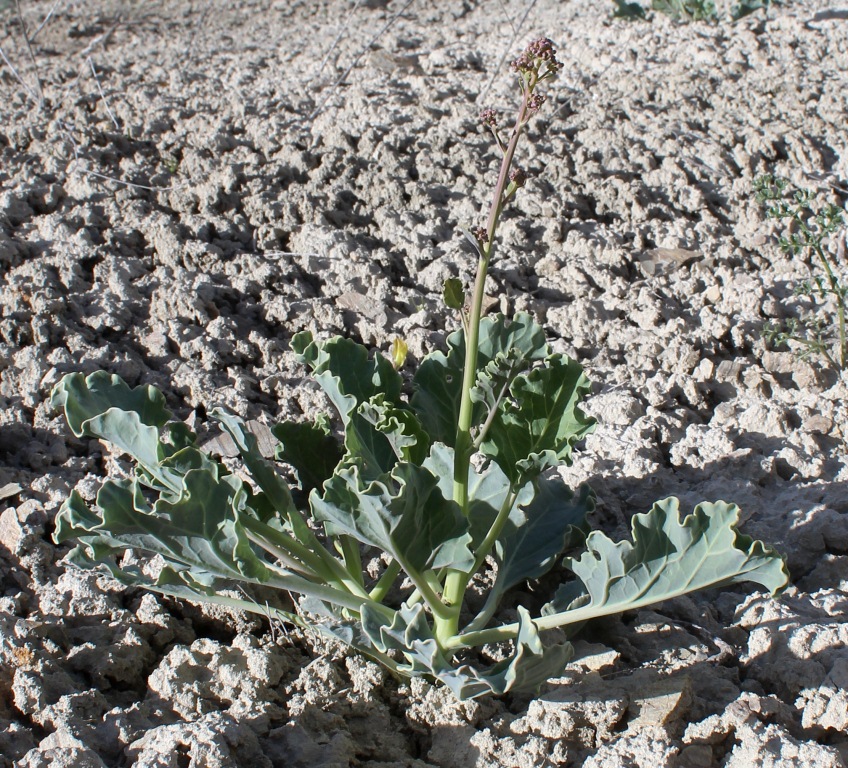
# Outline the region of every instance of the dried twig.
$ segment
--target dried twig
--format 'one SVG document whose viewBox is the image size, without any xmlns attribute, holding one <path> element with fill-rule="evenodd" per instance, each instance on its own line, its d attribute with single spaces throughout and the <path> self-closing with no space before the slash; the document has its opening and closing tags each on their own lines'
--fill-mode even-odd
<svg viewBox="0 0 848 768">
<path fill-rule="evenodd" d="M 0 45 L 0 56 L 6 65 L 30 97 L 38 104 L 39 100 L 38 94 L 29 86 L 11 62 Z"/>
<path fill-rule="evenodd" d="M 310 82 L 319 76 L 325 67 L 331 55 L 347 31 L 354 15 L 361 4 L 361 0 L 356 0 L 355 4 L 346 17 L 337 35 L 321 62 L 317 71 L 314 76 L 310 78 Z"/>
<path fill-rule="evenodd" d="M 39 72 L 37 63 L 31 41 L 29 37 L 23 16 L 20 4 L 20 0 L 16 0 L 16 8 L 22 32 L 33 69 L 38 93 L 38 106 L 39 110 L 43 108 L 44 102 L 44 97 L 43 86 Z"/>
<path fill-rule="evenodd" d="M 60 2 L 63 0 L 56 0 L 39 26 L 30 38 L 31 42 L 34 42 L 38 35 L 47 24 L 53 15 Z"/>
<path fill-rule="evenodd" d="M 102 89 L 94 63 L 90 55 L 87 59 L 89 64 L 96 84 L 105 108 L 108 114 L 111 119 L 116 130 L 120 131 L 120 125 L 110 107 Z"/>
<path fill-rule="evenodd" d="M 530 0 L 530 1 L 518 25 L 516 25 L 510 21 L 513 31 L 513 35 L 510 39 L 496 67 L 494 68 L 492 77 L 477 99 L 478 103 L 485 102 L 490 91 L 499 72 L 502 70 L 504 62 L 509 54 L 521 29 L 525 23 L 529 15 L 536 4 L 538 0 Z"/>
<path fill-rule="evenodd" d="M 308 121 L 313 120 L 324 108 L 327 104 L 337 88 L 345 81 L 350 73 L 356 66 L 366 52 L 370 49 L 372 45 L 384 35 L 401 15 L 416 1 L 414 0 L 408 0 L 400 10 L 392 16 L 383 28 L 373 37 L 363 47 L 355 57 L 353 61 L 343 73 L 330 88 L 327 95 L 306 119 Z"/>
</svg>

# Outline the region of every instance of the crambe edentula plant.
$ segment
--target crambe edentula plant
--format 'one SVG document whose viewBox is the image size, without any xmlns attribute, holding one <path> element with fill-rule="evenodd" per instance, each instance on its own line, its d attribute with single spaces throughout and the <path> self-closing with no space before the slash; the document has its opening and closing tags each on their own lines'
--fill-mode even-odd
<svg viewBox="0 0 848 768">
<path fill-rule="evenodd" d="M 54 389 L 53 402 L 63 408 L 74 435 L 103 438 L 137 462 L 133 478 L 105 480 L 92 508 L 74 491 L 58 513 L 55 539 L 80 542 L 67 558 L 78 566 L 104 569 L 121 581 L 173 596 L 259 612 L 323 632 L 369 655 L 400 676 L 424 675 L 448 685 L 458 698 L 534 688 L 561 671 L 574 652 L 569 642 L 545 643 L 545 630 L 575 631 L 587 620 L 658 602 L 690 591 L 748 580 L 776 593 L 788 582 L 784 563 L 773 549 L 736 532 L 739 508 L 726 502 L 702 503 L 681 520 L 676 499 L 667 498 L 632 519 L 632 541 L 615 542 L 597 530 L 585 535 L 586 517 L 594 505 L 591 489 L 568 490 L 552 470 L 571 461 L 572 450 L 595 426 L 579 407 L 590 386 L 577 362 L 551 350 L 541 329 L 528 314 L 483 316 L 484 289 L 501 213 L 526 180 L 513 163 L 517 146 L 544 99 L 538 91 L 559 69 L 551 41 L 534 41 L 514 64 L 521 99 L 512 126 L 503 130 L 494 111 L 483 112 L 482 121 L 491 128 L 503 157 L 486 224 L 467 234 L 478 256 L 477 276 L 466 303 L 461 285 L 446 284 L 446 301 L 460 311 L 463 326 L 446 338 L 446 351 L 434 351 L 421 362 L 408 392 L 396 368 L 404 358 L 402 345 L 396 343 L 391 360 L 343 337 L 317 341 L 308 331 L 293 336 L 292 346 L 336 408 L 344 439 L 337 439 L 325 414 L 310 423 L 281 422 L 271 429 L 278 442 L 275 462 L 264 459 L 241 418 L 220 408 L 210 414 L 236 444 L 251 484 L 199 448 L 194 434 L 166 410 L 163 395 L 149 385 L 132 388 L 106 372 L 67 375 Z M 547 573 L 560 562 L 570 574 L 533 612 L 521 605 L 508 620 L 498 610 L 505 593 Z M 232 583 L 270 587 L 299 596 L 294 611 L 231 596 Z M 127 549 L 161 556 L 158 572 L 121 557 Z M 502 662 L 481 665 L 481 646 L 505 642 Z M 483 599 L 468 600 L 473 579 L 488 584 Z M 295 469 L 297 494 L 283 478 L 281 462 Z"/>
</svg>

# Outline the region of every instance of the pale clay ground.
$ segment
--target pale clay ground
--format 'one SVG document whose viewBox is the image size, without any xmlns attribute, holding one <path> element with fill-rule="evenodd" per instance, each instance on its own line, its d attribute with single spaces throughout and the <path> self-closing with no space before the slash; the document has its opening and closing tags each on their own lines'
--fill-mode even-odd
<svg viewBox="0 0 848 768">
<path fill-rule="evenodd" d="M 765 347 L 762 325 L 793 310 L 792 286 L 809 274 L 809 262 L 780 254 L 775 228 L 752 198 L 752 179 L 767 171 L 785 175 L 842 205 L 848 192 L 848 11 L 835 0 L 796 1 L 735 23 L 614 22 L 609 4 L 584 0 L 405 2 L 177 2 L 120 3 L 61 1 L 32 46 L 46 102 L 37 109 L 36 77 L 14 11 L 0 2 L 0 45 L 32 93 L 3 65 L 0 82 L 0 487 L 17 483 L 0 503 L 0 766 L 288 767 L 561 766 L 662 768 L 848 766 L 848 534 L 846 376 Z M 624 535 L 630 515 L 673 493 L 686 504 L 723 497 L 743 506 L 746 532 L 772 542 L 788 555 L 793 585 L 779 602 L 747 587 L 697 595 L 590 626 L 579 646 L 582 657 L 534 698 L 510 697 L 461 703 L 421 679 L 404 685 L 352 654 L 261 620 L 168 601 L 62 565 L 67 548 L 51 544 L 52 518 L 72 487 L 91 499 L 103 477 L 123 464 L 98 444 L 75 440 L 47 402 L 50 388 L 65 372 L 104 369 L 162 388 L 179 417 L 219 403 L 260 421 L 313 413 L 324 404 L 287 347 L 297 330 L 348 334 L 381 351 L 402 334 L 416 359 L 437 344 L 453 321 L 439 299 L 445 277 L 471 275 L 472 262 L 457 227 L 477 224 L 499 160 L 476 116 L 484 106 L 509 107 L 514 94 L 505 59 L 541 33 L 557 41 L 565 69 L 520 155 L 533 178 L 502 226 L 503 246 L 490 283 L 505 309 L 535 312 L 556 348 L 577 356 L 594 382 L 588 408 L 601 423 L 566 476 L 591 482 L 601 501 L 594 523 L 611 534 Z M 53 3 L 20 2 L 31 34 Z M 660 248 L 694 251 L 682 266 Z"/>
</svg>

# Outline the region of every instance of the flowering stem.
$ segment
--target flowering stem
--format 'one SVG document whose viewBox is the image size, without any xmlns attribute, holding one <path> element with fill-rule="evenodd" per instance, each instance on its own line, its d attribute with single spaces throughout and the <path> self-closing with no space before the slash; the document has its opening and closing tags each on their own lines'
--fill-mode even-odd
<svg viewBox="0 0 848 768">
<path fill-rule="evenodd" d="M 510 139 L 504 150 L 499 174 L 492 198 L 484 237 L 480 237 L 480 252 L 474 289 L 467 321 L 464 370 L 461 388 L 461 397 L 455 446 L 453 496 L 466 518 L 469 511 L 468 487 L 470 462 L 474 449 L 472 433 L 474 404 L 471 397 L 478 373 L 479 332 L 488 270 L 494 248 L 496 230 L 504 205 L 522 182 L 518 177 L 510 184 L 510 169 L 519 139 L 528 121 L 533 87 L 539 79 L 536 72 L 523 81 L 522 100 Z M 448 570 L 442 599 L 451 613 L 443 620 L 435 619 L 436 639 L 442 642 L 457 635 L 460 611 L 470 574 L 477 568 L 468 573 L 457 570 Z"/>
<path fill-rule="evenodd" d="M 526 123 L 529 97 L 531 92 L 528 88 L 524 93 L 515 126 L 503 157 L 499 175 L 490 207 L 486 230 L 486 241 L 481 244 L 481 251 L 468 319 L 465 358 L 457 433 L 455 445 L 454 482 L 454 499 L 466 515 L 468 506 L 468 472 L 473 444 L 471 433 L 473 410 L 471 395 L 477 376 L 477 361 L 479 342 L 479 330 L 485 293 L 485 283 L 494 246 L 494 237 L 505 199 L 510 168 L 520 136 Z"/>
</svg>

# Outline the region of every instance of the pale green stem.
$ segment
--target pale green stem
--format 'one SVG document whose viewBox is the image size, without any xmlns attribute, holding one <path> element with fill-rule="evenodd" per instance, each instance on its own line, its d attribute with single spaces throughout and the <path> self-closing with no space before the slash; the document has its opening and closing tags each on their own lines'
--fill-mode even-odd
<svg viewBox="0 0 848 768">
<path fill-rule="evenodd" d="M 247 529 L 246 534 L 249 540 L 267 553 L 275 557 L 287 570 L 292 571 L 310 579 L 319 579 L 323 577 L 309 568 L 304 563 L 297 560 L 285 549 L 276 543 L 269 541 Z M 327 580 L 325 574 L 323 580 Z"/>
<path fill-rule="evenodd" d="M 475 573 L 491 552 L 507 521 L 518 496 L 518 492 L 511 489 L 504 502 L 481 545 L 477 548 L 475 563 L 471 573 Z"/>
<path fill-rule="evenodd" d="M 348 535 L 342 535 L 339 537 L 345 570 L 357 581 L 360 586 L 364 588 L 364 582 L 359 544 L 354 538 Z"/>
<path fill-rule="evenodd" d="M 401 571 L 401 567 L 397 560 L 392 560 L 378 580 L 376 585 L 372 589 L 369 594 L 370 598 L 377 602 L 382 602 L 393 585 L 397 577 Z"/>
<path fill-rule="evenodd" d="M 467 326 L 465 357 L 454 459 L 454 498 L 464 515 L 468 516 L 468 479 L 473 445 L 472 434 L 474 405 L 471 396 L 478 374 L 479 333 L 488 267 L 494 248 L 494 239 L 500 215 L 502 211 L 509 178 L 509 172 L 519 139 L 526 123 L 529 99 L 534 83 L 529 83 L 524 86 L 522 102 L 510 140 L 505 149 L 489 212 L 486 229 L 487 240 L 482 245 Z M 447 575 L 443 595 L 449 610 L 449 617 L 443 621 L 436 617 L 435 624 L 436 639 L 444 646 L 446 640 L 455 636 L 458 631 L 459 615 L 469 575 L 462 571 L 450 570 Z"/>
<path fill-rule="evenodd" d="M 422 574 L 405 562 L 401 562 L 401 566 L 413 583 L 423 599 L 427 604 L 431 611 L 437 628 L 441 623 L 450 619 L 451 615 L 451 608 L 443 603 L 436 592 L 430 585 L 427 579 L 427 575 Z"/>
<path fill-rule="evenodd" d="M 300 560 L 324 581 L 345 587 L 351 594 L 363 599 L 369 599 L 368 593 L 355 577 L 348 573 L 342 565 L 315 538 L 315 549 L 306 547 L 292 538 L 264 523 L 248 516 L 244 516 L 241 521 L 249 536 L 260 537 L 266 541 L 275 544 Z M 261 546 L 262 542 L 254 541 Z"/>
<path fill-rule="evenodd" d="M 494 239 L 504 200 L 504 193 L 509 180 L 509 171 L 525 122 L 531 88 L 526 88 L 514 129 L 505 151 L 489 212 L 486 229 L 487 242 L 482 245 L 468 321 L 468 328 L 458 424 L 455 445 L 454 484 L 454 499 L 466 515 L 468 503 L 467 491 L 468 485 L 468 472 L 472 449 L 471 433 L 474 403 L 470 397 L 478 375 L 477 364 L 479 341 L 479 331 L 485 294 L 485 283 L 492 253 L 494 249 Z"/>
<path fill-rule="evenodd" d="M 539 631 L 581 623 L 593 619 L 638 609 L 661 601 L 655 596 L 649 595 L 631 601 L 610 603 L 605 605 L 588 605 L 580 608 L 532 619 L 534 624 Z M 445 649 L 455 651 L 461 648 L 472 647 L 515 639 L 519 631 L 519 622 L 477 631 L 465 632 L 446 641 Z M 694 589 L 689 582 L 681 582 L 678 588 L 670 591 L 662 596 L 661 600 L 665 601 L 689 593 Z M 717 578 L 713 584 L 699 584 L 697 590 L 707 589 L 724 581 Z"/>
</svg>

